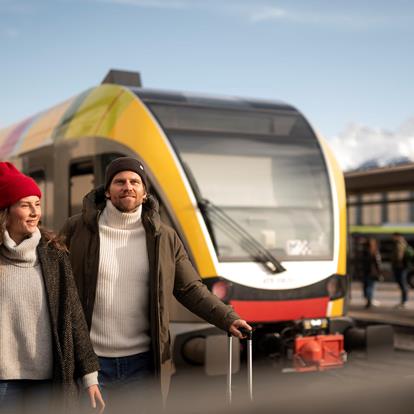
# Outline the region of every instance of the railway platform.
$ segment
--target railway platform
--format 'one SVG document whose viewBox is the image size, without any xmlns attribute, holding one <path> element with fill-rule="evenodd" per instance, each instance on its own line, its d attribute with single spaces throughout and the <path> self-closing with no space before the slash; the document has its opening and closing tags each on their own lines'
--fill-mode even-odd
<svg viewBox="0 0 414 414">
<path fill-rule="evenodd" d="M 348 314 L 355 319 L 375 323 L 380 322 L 390 324 L 395 326 L 414 327 L 414 290 L 410 290 L 408 304 L 403 310 L 396 307 L 400 301 L 400 291 L 396 283 L 388 282 L 377 282 L 374 295 L 375 300 L 378 301 L 378 305 L 367 309 L 365 307 L 365 300 L 363 297 L 361 282 L 352 282 L 351 293 L 351 297 Z"/>
<path fill-rule="evenodd" d="M 393 326 L 394 332 L 394 348 L 400 350 L 414 352 L 414 290 L 410 291 L 406 308 L 402 309 L 395 308 L 400 300 L 400 291 L 397 285 L 391 282 L 378 282 L 376 285 L 375 296 L 375 300 L 379 302 L 378 306 L 373 306 L 367 310 L 365 307 L 365 300 L 362 293 L 362 283 L 353 281 L 351 289 L 351 299 L 348 311 L 348 315 L 357 321 L 367 324 L 385 324 Z"/>
</svg>

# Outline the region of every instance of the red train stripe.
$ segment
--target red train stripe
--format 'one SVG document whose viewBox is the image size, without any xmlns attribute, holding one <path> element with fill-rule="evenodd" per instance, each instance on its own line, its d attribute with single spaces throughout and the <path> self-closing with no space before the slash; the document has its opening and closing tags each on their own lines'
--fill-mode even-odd
<svg viewBox="0 0 414 414">
<path fill-rule="evenodd" d="M 327 307 L 329 300 L 328 296 L 327 297 L 319 298 L 285 301 L 242 301 L 234 300 L 230 302 L 236 312 L 244 319 L 251 322 L 269 322 L 295 320 L 305 318 L 315 318 L 326 317 L 327 313 Z"/>
</svg>

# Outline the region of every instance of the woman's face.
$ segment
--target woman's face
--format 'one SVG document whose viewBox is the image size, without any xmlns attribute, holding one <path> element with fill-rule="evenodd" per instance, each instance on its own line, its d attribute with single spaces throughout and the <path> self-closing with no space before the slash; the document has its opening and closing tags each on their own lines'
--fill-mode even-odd
<svg viewBox="0 0 414 414">
<path fill-rule="evenodd" d="M 12 239 L 17 243 L 21 242 L 25 238 L 34 232 L 37 228 L 41 215 L 41 211 L 40 200 L 38 196 L 29 196 L 21 199 L 10 207 L 6 227 Z"/>
</svg>

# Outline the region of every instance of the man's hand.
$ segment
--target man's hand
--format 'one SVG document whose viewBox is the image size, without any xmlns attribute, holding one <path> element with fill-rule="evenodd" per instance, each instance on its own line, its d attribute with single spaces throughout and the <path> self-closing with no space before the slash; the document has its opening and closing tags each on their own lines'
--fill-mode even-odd
<svg viewBox="0 0 414 414">
<path fill-rule="evenodd" d="M 252 328 L 246 321 L 241 319 L 236 319 L 232 324 L 229 329 L 229 331 L 232 335 L 241 339 L 245 338 L 245 335 L 242 334 L 239 329 L 240 328 L 250 331 L 252 330 Z"/>
<path fill-rule="evenodd" d="M 93 408 L 98 408 L 99 410 L 99 414 L 103 413 L 103 412 L 105 408 L 105 404 L 104 402 L 99 388 L 98 385 L 93 385 L 87 388 L 87 390 L 89 395 L 91 406 Z"/>
</svg>

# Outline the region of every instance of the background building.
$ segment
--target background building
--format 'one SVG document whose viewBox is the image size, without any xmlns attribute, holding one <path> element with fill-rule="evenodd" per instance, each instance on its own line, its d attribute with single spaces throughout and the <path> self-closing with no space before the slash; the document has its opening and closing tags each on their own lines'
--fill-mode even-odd
<svg viewBox="0 0 414 414">
<path fill-rule="evenodd" d="M 377 226 L 386 224 L 399 226 L 414 222 L 414 163 L 411 163 L 402 165 L 389 167 L 370 169 L 371 170 L 349 172 L 345 174 L 345 178 L 347 195 L 348 217 L 348 222 L 350 226 Z"/>
</svg>

